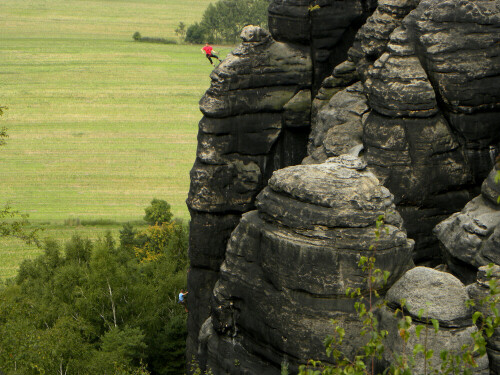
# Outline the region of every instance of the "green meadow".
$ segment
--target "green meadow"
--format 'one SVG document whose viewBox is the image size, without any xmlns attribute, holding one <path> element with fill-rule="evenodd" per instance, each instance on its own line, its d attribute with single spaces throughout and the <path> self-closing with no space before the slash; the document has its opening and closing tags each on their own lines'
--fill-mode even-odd
<svg viewBox="0 0 500 375">
<path fill-rule="evenodd" d="M 116 235 L 122 223 L 141 220 L 145 208 L 153 198 L 165 199 L 170 203 L 175 216 L 188 220 L 189 216 L 185 203 L 189 186 L 189 171 L 195 159 L 197 124 L 201 117 L 197 103 L 209 84 L 211 67 L 196 45 L 153 44 L 134 42 L 131 35 L 138 30 L 143 37 L 177 38 L 174 31 L 180 21 L 189 24 L 199 20 L 210 0 L 1 0 L 0 5 L 0 105 L 9 107 L 0 119 L 0 127 L 7 126 L 9 137 L 6 145 L 0 148 L 0 205 L 7 204 L 28 215 L 33 226 L 43 228 L 42 238 L 68 239 L 76 233 L 93 239 L 109 229 Z M 41 250 L 12 239 L 1 239 L 0 244 L 0 279 L 13 276 L 21 260 L 37 255 Z M 110 220 L 116 224 L 86 226 L 76 225 L 79 220 Z"/>
</svg>

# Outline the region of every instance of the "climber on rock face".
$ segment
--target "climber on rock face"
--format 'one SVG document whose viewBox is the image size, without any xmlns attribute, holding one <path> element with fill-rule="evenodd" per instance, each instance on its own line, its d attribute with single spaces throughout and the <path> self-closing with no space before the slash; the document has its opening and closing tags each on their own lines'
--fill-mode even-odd
<svg viewBox="0 0 500 375">
<path fill-rule="evenodd" d="M 212 49 L 214 48 L 207 43 L 206 43 L 204 47 L 200 50 L 205 54 L 207 58 L 213 66 L 213 64 L 212 57 L 217 59 L 220 63 L 222 61 L 219 59 L 220 58 L 211 52 L 216 52 Z"/>
<path fill-rule="evenodd" d="M 186 306 L 186 300 L 185 296 L 189 293 L 186 291 L 185 293 L 182 288 L 178 296 L 178 303 L 182 304 L 184 306 L 185 310 L 185 312 L 188 312 L 188 310 Z"/>
</svg>

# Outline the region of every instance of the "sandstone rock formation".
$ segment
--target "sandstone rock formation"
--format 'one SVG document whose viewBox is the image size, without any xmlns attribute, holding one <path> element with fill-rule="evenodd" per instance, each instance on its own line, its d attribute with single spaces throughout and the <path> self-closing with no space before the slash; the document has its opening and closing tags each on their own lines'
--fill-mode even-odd
<svg viewBox="0 0 500 375">
<path fill-rule="evenodd" d="M 197 159 L 191 172 L 191 187 L 187 203 L 191 213 L 190 250 L 191 269 L 188 278 L 190 300 L 188 358 L 198 353 L 198 360 L 221 373 L 276 374 L 283 358 L 295 366 L 314 352 L 315 358 L 323 352 L 320 342 L 329 328 L 326 322 L 330 316 L 340 316 L 352 328 L 349 345 L 358 346 L 356 324 L 351 318 L 352 302 L 340 297 L 345 287 L 361 284 L 354 254 L 366 251 L 377 212 L 392 204 L 391 192 L 398 213 L 389 219 L 392 232 L 384 247 L 402 256 L 409 248 L 404 229 L 415 242 L 412 257 L 418 263 L 438 263 L 442 255 L 433 227 L 459 210 L 478 192 L 481 183 L 490 171 L 500 143 L 500 31 L 500 0 L 310 0 L 271 0 L 269 10 L 269 32 L 250 26 L 242 30 L 243 43 L 211 74 L 212 85 L 199 103 L 204 116 L 199 126 Z M 487 261 L 500 262 L 497 226 L 492 224 L 499 188 L 493 183 L 494 171 L 483 186 L 482 196 L 467 205 L 467 219 L 457 219 L 442 241 L 450 268 L 472 283 L 476 269 Z M 393 273 L 393 283 L 412 262 L 403 256 L 398 264 L 382 256 L 382 265 Z M 454 338 L 456 327 L 462 334 L 474 328 L 452 321 L 447 335 Z M 379 188 L 375 178 L 388 190 Z"/>
<path fill-rule="evenodd" d="M 364 93 L 362 84 L 358 82 L 335 94 L 317 113 L 311 133 L 309 137 L 308 154 L 307 158 L 303 160 L 303 164 L 317 163 L 321 163 L 332 157 L 350 153 L 357 155 L 363 146 L 362 140 L 363 136 L 363 119 L 367 116 L 369 109 L 366 96 Z"/>
<path fill-rule="evenodd" d="M 496 165 L 482 185 L 482 193 L 467 204 L 461 212 L 457 212 L 436 226 L 435 232 L 442 245 L 443 253 L 450 270 L 458 276 L 464 283 L 469 284 L 476 280 L 476 274 L 479 267 L 492 263 L 500 265 L 500 203 L 498 199 L 500 195 L 500 184 L 494 182 L 500 163 Z"/>
<path fill-rule="evenodd" d="M 212 300 L 212 313 L 203 328 L 200 343 L 200 357 L 206 357 L 208 367 L 218 374 L 228 373 L 277 374 L 283 360 L 288 359 L 292 371 L 296 370 L 301 359 L 320 356 L 326 361 L 322 341 L 332 328 L 329 320 L 335 317 L 346 330 L 347 352 L 352 353 L 363 340 L 359 335 L 360 324 L 353 307 L 355 300 L 345 296 L 347 288 L 367 289 L 366 275 L 358 267 L 359 256 L 372 254 L 371 245 L 376 243 L 377 267 L 390 272 L 389 286 L 412 266 L 411 251 L 413 244 L 402 230 L 402 220 L 395 210 L 392 196 L 366 168 L 366 164 L 356 157 L 345 155 L 320 164 L 288 167 L 275 172 L 266 187 L 257 198 L 257 210 L 244 214 L 240 223 L 231 236 Z M 378 242 L 375 237 L 375 221 L 380 214 L 385 214 L 388 233 L 384 232 Z M 235 368 L 234 358 L 240 362 Z"/>
<path fill-rule="evenodd" d="M 191 171 L 191 184 L 187 203 L 191 213 L 189 254 L 191 262 L 188 284 L 191 299 L 196 301 L 197 306 L 189 317 L 188 325 L 189 329 L 188 348 L 196 346 L 199 329 L 209 313 L 209 299 L 224 257 L 227 240 L 239 221 L 241 214 L 253 208 L 255 197 L 265 185 L 274 170 L 298 163 L 304 157 L 309 118 L 301 115 L 310 107 L 310 91 L 312 75 L 312 64 L 307 49 L 274 41 L 268 32 L 258 27 L 248 26 L 242 32 L 243 43 L 230 54 L 211 74 L 212 84 L 200 101 L 200 108 L 204 115 L 199 125 L 197 159 Z"/>
<path fill-rule="evenodd" d="M 269 9 L 269 28 L 275 40 L 291 43 L 295 43 L 310 46 L 310 52 L 314 67 L 314 91 L 318 90 L 323 78 L 332 72 L 332 67 L 342 62 L 346 57 L 345 53 L 350 46 L 358 29 L 376 7 L 376 0 L 352 0 L 348 1 L 328 0 L 272 0 Z"/>
<path fill-rule="evenodd" d="M 380 0 L 376 11 L 360 29 L 349 52 L 349 59 L 342 66 L 356 66 L 356 75 L 350 74 L 350 83 L 357 77 L 363 83 L 369 111 L 362 120 L 364 155 L 368 164 L 395 196 L 397 206 L 405 221 L 409 236 L 416 241 L 414 259 L 419 262 L 431 261 L 440 257 L 437 240 L 431 233 L 434 226 L 451 214 L 461 209 L 472 196 L 471 192 L 481 183 L 491 165 L 490 151 L 497 152 L 500 133 L 498 87 L 500 68 L 499 62 L 498 1 L 446 1 Z M 308 149 L 313 160 L 319 148 L 316 127 L 328 132 L 321 119 L 326 100 L 335 100 L 330 96 L 343 88 L 336 70 L 323 84 L 313 109 L 319 113 L 312 124 L 312 135 Z M 350 110 L 340 104 L 334 105 L 337 112 Z M 332 121 L 332 128 L 338 126 Z M 325 140 L 325 147 L 330 141 Z"/>
<path fill-rule="evenodd" d="M 282 1 L 271 1 L 269 13 L 269 23 L 272 36 L 260 28 L 246 27 L 242 33 L 243 43 L 211 74 L 212 84 L 200 102 L 200 108 L 204 115 L 199 126 L 197 158 L 191 172 L 191 185 L 187 203 L 191 213 L 190 236 L 190 256 L 192 268 L 188 278 L 191 300 L 196 300 L 199 307 L 189 318 L 188 357 L 196 344 L 198 331 L 208 314 L 208 301 L 223 258 L 228 237 L 237 224 L 242 213 L 253 208 L 255 197 L 264 186 L 274 170 L 299 163 L 306 155 L 307 136 L 310 125 L 310 111 L 313 93 L 334 65 L 344 60 L 354 34 L 375 7 L 373 0 L 352 0 L 345 2 L 326 0 L 310 15 L 309 2 L 300 0 Z"/>
<path fill-rule="evenodd" d="M 462 353 L 462 345 L 473 346 L 473 340 L 470 334 L 478 331 L 472 320 L 472 310 L 465 304 L 469 298 L 465 286 L 451 274 L 424 267 L 416 267 L 408 272 L 391 287 L 387 293 L 388 306 L 381 311 L 381 329 L 388 330 L 387 346 L 391 349 L 392 353 L 402 355 L 404 348 L 404 342 L 398 331 L 398 317 L 394 315 L 396 309 L 402 309 L 401 300 L 405 299 L 404 311 L 412 318 L 413 323 L 409 329 L 410 336 L 406 346 L 406 353 L 412 353 L 415 346 L 419 344 L 434 352 L 434 355 L 426 365 L 422 353 L 416 356 L 412 373 L 423 374 L 425 365 L 429 374 L 432 368 L 437 369 L 441 364 L 440 353 L 445 350 L 455 354 Z M 477 367 L 472 370 L 474 374 L 489 374 L 488 358 L 484 356 L 476 359 Z M 386 363 L 391 363 L 394 359 L 390 352 L 386 350 L 384 357 Z M 425 327 L 419 338 L 415 331 L 419 324 Z M 439 321 L 439 331 L 435 331 L 431 319 Z M 423 311 L 422 315 L 418 311 Z"/>
</svg>

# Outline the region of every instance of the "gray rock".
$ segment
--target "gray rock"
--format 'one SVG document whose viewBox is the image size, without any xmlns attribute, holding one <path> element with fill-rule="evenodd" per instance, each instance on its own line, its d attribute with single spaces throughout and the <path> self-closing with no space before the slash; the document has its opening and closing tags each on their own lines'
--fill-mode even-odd
<svg viewBox="0 0 500 375">
<path fill-rule="evenodd" d="M 487 240 L 492 234 L 500 222 L 500 211 L 491 206 L 480 196 L 475 198 L 467 204 L 462 212 L 454 214 L 448 219 L 439 224 L 436 228 L 436 232 L 442 243 L 448 248 L 451 255 L 458 258 L 467 263 L 477 267 L 488 264 L 487 263 L 493 259 L 483 259 L 481 252 L 483 241 Z"/>
<path fill-rule="evenodd" d="M 346 60 L 334 68 L 333 73 L 324 79 L 319 90 L 314 98 L 313 106 L 316 110 L 316 112 L 328 102 L 334 94 L 359 81 L 356 71 L 356 66 L 351 60 Z"/>
<path fill-rule="evenodd" d="M 498 23 L 500 11 L 497 1 L 473 1 L 447 0 L 441 1 L 424 0 L 380 2 L 377 10 L 359 31 L 349 54 L 351 60 L 356 63 L 358 74 L 363 80 L 371 112 L 364 124 L 364 148 L 368 164 L 393 194 L 407 225 L 408 234 L 416 240 L 415 259 L 421 262 L 439 258 L 438 243 L 428 230 L 428 226 L 461 209 L 472 196 L 471 186 L 478 186 L 491 169 L 490 151 L 497 149 L 500 140 L 498 80 L 500 76 Z"/>
<path fill-rule="evenodd" d="M 254 208 L 255 197 L 263 188 L 274 170 L 298 163 L 305 157 L 309 123 L 306 111 L 311 105 L 310 94 L 312 79 L 312 64 L 308 49 L 302 46 L 295 46 L 275 41 L 267 31 L 255 26 L 246 26 L 241 35 L 243 41 L 211 74 L 212 84 L 199 103 L 204 116 L 199 125 L 197 158 L 191 171 L 191 183 L 187 201 L 191 216 L 189 253 L 191 265 L 188 281 L 192 304 L 188 321 L 188 355 L 196 354 L 199 329 L 208 317 L 209 300 L 225 253 L 227 240 L 239 221 L 241 214 Z M 206 358 L 198 358 L 203 363 Z"/>
<path fill-rule="evenodd" d="M 495 186 L 491 187 L 494 182 L 494 178 L 497 169 L 493 169 L 488 178 L 483 184 L 483 194 L 470 201 L 462 211 L 454 214 L 437 225 L 434 231 L 440 242 L 449 267 L 460 279 L 469 284 L 475 281 L 475 276 L 478 268 L 491 263 L 500 264 L 500 207 L 494 199 Z"/>
<path fill-rule="evenodd" d="M 384 115 L 392 117 L 429 117 L 435 115 L 438 111 L 434 90 L 413 49 L 406 29 L 400 27 L 391 34 L 391 41 L 388 47 L 391 53 L 387 52 L 380 57 L 367 72 L 367 79 L 365 83 L 369 98 L 369 103 L 371 108 Z"/>
<path fill-rule="evenodd" d="M 450 274 L 425 267 L 417 267 L 410 270 L 389 289 L 386 298 L 390 306 L 397 306 L 402 307 L 400 302 L 403 297 L 406 301 L 405 308 L 412 318 L 420 320 L 435 319 L 439 321 L 440 325 L 448 327 L 462 327 L 471 325 L 472 311 L 465 305 L 468 298 L 467 292 L 463 284 L 457 278 Z M 419 310 L 423 309 L 423 314 L 419 318 Z"/>
<path fill-rule="evenodd" d="M 500 205 L 499 196 L 500 198 L 500 182 L 498 179 L 500 168 L 500 161 L 495 164 L 495 166 L 490 173 L 483 183 L 481 189 L 481 195 L 486 199 L 495 205 Z"/>
<path fill-rule="evenodd" d="M 313 163 L 321 163 L 332 157 L 348 153 L 353 148 L 357 146 L 362 146 L 362 141 L 363 127 L 362 122 L 365 115 L 368 111 L 367 101 L 361 83 L 357 83 L 337 93 L 330 99 L 328 104 L 322 107 L 317 114 L 309 137 L 308 158 L 302 162 L 306 164 Z"/>
<path fill-rule="evenodd" d="M 325 0 L 314 3 L 303 0 L 272 0 L 269 7 L 269 28 L 272 35 L 276 40 L 293 43 L 297 43 L 310 46 L 311 54 L 314 65 L 314 77 L 313 92 L 317 91 L 323 80 L 332 71 L 332 67 L 344 61 L 347 56 L 347 52 L 354 38 L 356 32 L 365 19 L 372 13 L 376 5 L 376 1 L 370 0 L 351 0 L 347 1 Z"/>
<path fill-rule="evenodd" d="M 389 289 L 386 297 L 389 304 L 380 311 L 380 328 L 388 331 L 386 344 L 392 350 L 383 352 L 386 363 L 391 363 L 393 359 L 392 354 L 400 355 L 404 352 L 411 353 L 417 344 L 423 345 L 428 350 L 434 350 L 434 355 L 426 365 L 422 354 L 415 356 L 415 363 L 412 369 L 412 373 L 423 374 L 425 366 L 429 372 L 431 368 L 438 368 L 441 364 L 440 354 L 444 349 L 454 354 L 462 353 L 462 346 L 473 347 L 473 340 L 471 335 L 478 330 L 472 323 L 472 310 L 466 306 L 468 295 L 465 287 L 459 280 L 450 274 L 425 267 L 418 267 L 410 270 Z M 402 309 L 412 317 L 413 322 L 409 329 L 410 337 L 406 345 L 400 335 L 397 322 L 402 318 L 400 313 L 395 315 L 396 309 Z M 489 374 L 489 364 L 487 356 L 475 357 L 478 367 L 472 369 L 474 374 Z M 437 333 L 434 329 L 430 319 L 436 319 L 439 323 L 439 329 Z M 423 325 L 423 330 L 418 337 L 416 331 L 418 325 Z M 400 302 L 405 299 L 404 307 Z"/>
<path fill-rule="evenodd" d="M 499 148 L 500 11 L 499 0 L 380 0 L 374 13 L 375 0 L 322 0 L 314 2 L 299 0 L 272 0 L 269 9 L 269 33 L 252 25 L 242 31 L 243 41 L 211 75 L 212 83 L 199 104 L 204 116 L 199 127 L 199 142 L 187 204 L 191 210 L 190 256 L 192 268 L 187 279 L 193 301 L 189 317 L 188 355 L 194 354 L 217 373 L 252 374 L 277 374 L 282 360 L 289 359 L 291 372 L 296 372 L 301 361 L 311 357 L 326 360 L 322 340 L 331 331 L 330 318 L 336 318 L 346 330 L 346 352 L 353 353 L 363 343 L 352 300 L 345 297 L 347 287 L 366 289 L 366 278 L 356 265 L 361 254 L 370 254 L 376 217 L 389 210 L 386 220 L 388 230 L 377 242 L 377 266 L 391 272 L 390 286 L 412 265 L 412 255 L 417 262 L 441 262 L 441 252 L 431 228 L 451 215 L 443 229 L 443 252 L 450 270 L 473 282 L 477 267 L 492 261 L 500 264 L 500 230 L 496 220 L 498 187 L 494 180 L 493 159 Z M 442 329 L 430 340 L 436 354 L 444 347 L 454 351 L 471 338 L 470 311 L 462 311 L 463 287 L 432 271 L 428 278 L 422 277 L 425 288 L 409 281 L 404 288 L 395 284 L 390 306 L 397 307 L 399 295 L 409 295 L 410 315 L 418 317 L 418 307 L 433 297 L 428 317 L 440 320 Z M 391 310 L 381 311 L 381 320 L 390 332 L 390 349 L 398 352 L 402 347 Z M 482 195 L 469 203 L 463 213 L 454 215 L 479 191 L 479 185 L 490 172 L 482 187 Z M 500 351 L 489 344 L 488 353 L 495 369 Z M 486 362 L 481 358 L 477 373 L 486 373 Z"/>
<path fill-rule="evenodd" d="M 440 115 L 427 118 L 394 118 L 383 116 L 372 110 L 364 124 L 364 137 L 365 157 L 370 168 L 390 191 L 394 194 L 396 203 L 404 218 L 409 235 L 416 240 L 414 259 L 420 261 L 439 258 L 440 254 L 438 242 L 431 232 L 433 227 L 447 216 L 461 209 L 471 197 L 466 188 L 471 181 L 471 177 L 467 169 L 467 162 L 460 147 L 457 137 L 453 134 L 444 117 Z"/>
<path fill-rule="evenodd" d="M 374 63 L 387 49 L 387 45 L 393 31 L 401 25 L 404 17 L 418 5 L 419 1 L 413 0 L 405 0 L 393 1 L 389 0 L 387 1 L 379 1 L 378 6 L 374 13 L 368 18 L 366 22 L 360 29 L 356 35 L 355 40 L 349 51 L 349 58 L 356 63 L 359 75 L 363 78 Z"/>
<path fill-rule="evenodd" d="M 300 90 L 295 96 L 291 98 L 289 102 L 284 105 L 283 120 L 284 126 L 289 128 L 304 127 L 304 126 L 309 127 L 311 118 L 311 90 Z"/>
<path fill-rule="evenodd" d="M 220 272 L 220 278 L 214 289 L 211 313 L 211 332 L 205 355 L 209 367 L 236 373 L 246 373 L 239 370 L 227 370 L 237 354 L 243 368 L 261 368 L 263 360 L 269 369 L 262 373 L 279 373 L 279 367 L 284 358 L 289 358 L 292 373 L 296 371 L 302 359 L 319 357 L 327 361 L 321 340 L 332 330 L 329 318 L 338 319 L 347 332 L 346 351 L 353 354 L 364 340 L 359 334 L 361 326 L 354 309 L 354 300 L 345 296 L 348 287 L 367 290 L 366 276 L 358 265 L 359 256 L 373 254 L 372 245 L 376 245 L 376 267 L 390 271 L 389 286 L 412 266 L 411 251 L 414 241 L 408 240 L 402 228 L 402 221 L 393 204 L 391 195 L 366 168 L 366 164 L 359 158 L 344 155 L 322 164 L 294 166 L 282 169 L 274 173 L 266 189 L 258 196 L 257 211 L 245 212 L 240 223 L 231 236 Z M 387 232 L 383 231 L 377 242 L 375 222 L 380 214 L 386 213 Z M 227 354 L 222 359 L 220 350 Z"/>
<path fill-rule="evenodd" d="M 416 11 L 404 20 L 405 27 L 414 35 L 415 43 L 418 47 L 418 56 L 438 95 L 438 101 L 442 104 L 442 108 L 452 127 L 465 138 L 465 147 L 477 184 L 483 181 L 492 166 L 489 156 L 489 147 L 500 142 L 500 123 L 498 119 L 500 108 L 500 34 L 497 29 L 500 19 L 500 9 L 498 1 L 475 1 L 445 0 L 437 2 L 430 0 L 422 0 Z"/>
</svg>

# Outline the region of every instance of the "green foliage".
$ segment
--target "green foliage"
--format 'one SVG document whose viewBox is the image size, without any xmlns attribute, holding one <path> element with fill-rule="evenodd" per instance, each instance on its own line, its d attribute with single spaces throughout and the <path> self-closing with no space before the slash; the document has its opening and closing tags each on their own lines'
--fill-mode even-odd
<svg viewBox="0 0 500 375">
<path fill-rule="evenodd" d="M 28 230 L 29 223 L 27 214 L 22 214 L 18 211 L 14 210 L 8 205 L 7 205 L 0 209 L 0 237 L 14 237 L 20 239 L 26 243 L 39 245 L 38 233 L 39 229 L 34 229 Z"/>
<path fill-rule="evenodd" d="M 142 37 L 140 33 L 136 32 L 135 34 L 134 32 L 133 38 L 135 41 L 142 42 L 152 43 L 165 44 L 177 44 L 177 40 L 176 40 L 172 38 L 149 37 Z"/>
<path fill-rule="evenodd" d="M 27 214 L 23 214 L 13 209 L 8 204 L 1 208 L 0 209 L 0 237 L 13 237 L 18 238 L 28 244 L 34 243 L 39 246 L 38 234 L 38 228 L 30 231 L 26 229 L 29 224 Z M 3 126 L 0 130 L 0 146 L 5 145 L 5 139 L 8 138 L 7 129 Z M 2 116 L 7 107 L 3 106 L 0 106 L 0 116 Z"/>
<path fill-rule="evenodd" d="M 176 29 L 175 30 L 176 36 L 177 34 L 180 38 L 184 39 L 186 34 L 186 25 L 184 22 L 180 22 Z"/>
<path fill-rule="evenodd" d="M 175 39 L 171 38 L 148 37 L 143 37 L 137 30 L 132 36 L 135 41 L 140 42 L 154 43 L 165 44 L 177 44 L 177 42 Z"/>
<path fill-rule="evenodd" d="M 186 35 L 186 41 L 191 43 L 214 42 L 219 42 L 236 43 L 244 26 L 249 25 L 256 25 L 267 28 L 267 9 L 269 5 L 269 0 L 219 0 L 216 2 L 208 5 L 199 24 L 195 23 L 188 28 Z"/>
<path fill-rule="evenodd" d="M 196 44 L 201 44 L 206 40 L 205 35 L 204 28 L 197 22 L 194 23 L 187 28 L 185 40 L 186 42 Z"/>
<path fill-rule="evenodd" d="M 0 146 L 7 144 L 5 139 L 8 138 L 7 129 L 6 127 L 1 127 L 0 130 Z M 0 116 L 2 116 L 4 112 L 4 110 L 8 109 L 8 108 L 4 106 L 0 106 Z"/>
<path fill-rule="evenodd" d="M 0 127 L 0 146 L 1 146 L 6 144 L 6 140 L 4 139 L 8 138 L 7 129 L 6 127 L 2 127 L 1 129 Z"/>
<path fill-rule="evenodd" d="M 149 205 L 145 210 L 145 214 L 144 219 L 148 224 L 153 225 L 159 225 L 170 222 L 172 219 L 173 215 L 171 211 L 171 205 L 164 200 L 156 199 L 156 198 L 151 201 L 150 207 Z"/>
<path fill-rule="evenodd" d="M 197 360 L 193 357 L 190 363 L 190 373 L 193 375 L 214 375 L 211 369 L 207 369 L 204 371 L 202 371 Z"/>
<path fill-rule="evenodd" d="M 173 31 L 181 19 L 188 25 L 200 20 L 210 0 L 157 0 L 145 2 L 122 2 L 114 0 L 91 1 L 69 0 L 51 0 L 49 8 L 45 6 L 46 0 L 21 1 L 17 0 L 1 0 L 2 26 L 0 53 L 3 66 L 2 85 L 14 90 L 3 90 L 0 103 L 9 107 L 0 121 L 8 130 L 7 147 L 0 147 L 0 209 L 7 201 L 19 212 L 29 212 L 32 226 L 44 226 L 41 237 L 50 236 L 64 242 L 76 232 L 94 239 L 108 228 L 117 235 L 122 223 L 142 218 L 144 208 L 152 198 L 151 191 L 161 192 L 171 205 L 174 215 L 188 219 L 189 215 L 185 202 L 189 185 L 189 174 L 196 152 L 196 135 L 199 118 L 198 100 L 210 84 L 209 73 L 213 68 L 201 54 L 200 47 L 191 45 L 170 45 L 139 43 L 130 40 L 135 29 L 146 35 L 178 39 Z M 11 237 L 1 237 L 0 242 L 0 280 L 15 276 L 22 259 L 39 255 L 42 250 Z M 120 223 L 114 228 L 62 227 L 61 223 L 73 214 L 82 220 L 102 217 L 114 219 Z M 44 85 L 35 87 L 32 83 L 44 81 Z M 60 38 L 62 28 L 67 37 Z"/>
<path fill-rule="evenodd" d="M 157 374 L 183 374 L 185 366 L 186 317 L 183 307 L 176 303 L 176 295 L 186 284 L 187 250 L 187 230 L 178 220 L 163 224 L 164 246 L 155 248 L 152 243 L 148 242 L 149 249 L 161 255 L 152 261 L 143 262 L 135 255 L 133 248 L 145 243 L 138 232 L 130 225 L 125 225 L 120 234 L 121 243 L 117 246 L 110 234 L 94 242 L 75 236 L 64 247 L 64 252 L 55 241 L 46 241 L 42 255 L 32 260 L 27 260 L 22 263 L 17 277 L 0 290 L 0 368 L 7 374 L 47 374 L 58 373 L 144 375 L 150 372 Z"/>
<path fill-rule="evenodd" d="M 287 360 L 283 360 L 281 364 L 281 368 L 280 375 L 289 375 L 289 364 Z"/>
<path fill-rule="evenodd" d="M 186 226 L 180 221 L 175 221 L 152 226 L 137 234 L 133 243 L 136 256 L 140 262 L 145 262 L 156 261 L 161 258 L 167 256 L 172 261 L 175 271 L 186 268 L 188 264 L 187 258 L 188 238 L 188 232 Z"/>
</svg>

